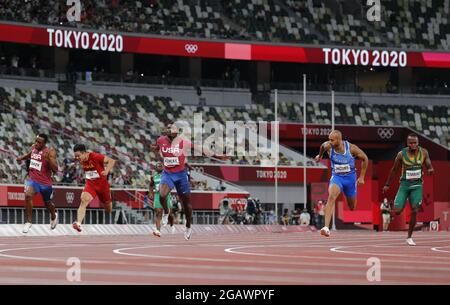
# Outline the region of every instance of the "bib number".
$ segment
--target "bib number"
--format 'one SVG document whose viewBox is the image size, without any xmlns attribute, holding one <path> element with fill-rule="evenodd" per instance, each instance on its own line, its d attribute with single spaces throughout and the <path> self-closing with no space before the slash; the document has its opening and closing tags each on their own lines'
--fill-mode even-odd
<svg viewBox="0 0 450 305">
<path fill-rule="evenodd" d="M 350 165 L 348 164 L 335 164 L 334 169 L 336 174 L 337 173 L 347 173 L 351 171 Z"/>
<path fill-rule="evenodd" d="M 420 179 L 422 174 L 422 170 L 420 169 L 418 170 L 406 170 L 406 179 L 409 180 L 413 180 Z"/>
<path fill-rule="evenodd" d="M 42 162 L 31 159 L 30 164 L 30 166 L 29 167 L 39 171 L 41 171 L 42 166 Z"/>
<path fill-rule="evenodd" d="M 165 157 L 164 160 L 164 166 L 169 167 L 173 167 L 179 165 L 179 158 L 177 157 Z"/>
<path fill-rule="evenodd" d="M 86 179 L 91 180 L 95 179 L 100 178 L 100 176 L 97 171 L 88 171 L 85 173 Z"/>
</svg>

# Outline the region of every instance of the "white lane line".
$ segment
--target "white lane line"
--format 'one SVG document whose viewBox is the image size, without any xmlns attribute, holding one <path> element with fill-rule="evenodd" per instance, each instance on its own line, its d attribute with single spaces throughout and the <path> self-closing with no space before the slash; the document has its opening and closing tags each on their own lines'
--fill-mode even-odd
<svg viewBox="0 0 450 305">
<path fill-rule="evenodd" d="M 339 246 L 331 248 L 330 251 L 334 252 L 341 253 L 356 255 L 384 256 L 410 258 L 423 258 L 429 260 L 435 259 L 440 260 L 440 259 L 447 260 L 450 258 L 448 257 L 420 255 L 416 255 L 412 253 L 405 252 L 401 254 L 392 253 L 370 252 L 361 252 L 356 250 L 352 251 L 343 249 L 357 248 L 386 247 L 395 247 L 395 244 L 370 244 L 368 245 Z M 412 247 L 404 245 L 397 245 L 397 247 L 401 247 L 407 251 L 409 251 L 405 249 L 413 250 L 422 248 L 429 249 L 429 246 L 418 246 Z M 450 242 L 450 239 L 434 240 L 436 239 L 432 237 L 431 242 Z M 443 252 L 450 252 L 448 251 L 444 251 L 434 250 L 431 247 L 431 250 L 436 251 Z M 430 239 L 421 239 L 421 242 L 423 242 Z M 434 249 L 444 248 L 446 247 L 435 247 Z M 450 262 L 443 262 L 443 264 L 450 264 Z M 425 261 L 421 263 L 429 263 Z"/>
<path fill-rule="evenodd" d="M 0 252 L 0 257 L 4 257 L 18 259 L 26 260 L 45 261 L 53 261 L 51 262 L 59 261 L 57 262 L 63 261 L 67 261 L 64 259 L 59 259 L 44 257 L 43 257 L 22 256 L 18 255 L 4 254 L 4 252 L 18 251 L 23 250 L 47 249 L 55 248 L 70 247 L 74 247 L 85 246 L 87 245 L 70 245 L 64 244 L 66 245 L 50 246 L 28 247 L 19 248 L 1 249 Z"/>
<path fill-rule="evenodd" d="M 450 253 L 450 250 L 440 250 L 443 248 L 450 248 L 450 246 L 446 246 L 442 247 L 434 247 L 430 249 L 433 251 L 439 252 Z"/>
</svg>

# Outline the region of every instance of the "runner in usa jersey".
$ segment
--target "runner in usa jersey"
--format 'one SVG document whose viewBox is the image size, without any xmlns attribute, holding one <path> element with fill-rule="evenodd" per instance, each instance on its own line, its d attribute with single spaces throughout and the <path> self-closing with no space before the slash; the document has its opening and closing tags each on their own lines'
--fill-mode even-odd
<svg viewBox="0 0 450 305">
<path fill-rule="evenodd" d="M 186 217 L 186 228 L 184 236 L 186 240 L 190 239 L 192 234 L 191 223 L 192 209 L 190 191 L 191 193 L 188 175 L 186 168 L 186 153 L 190 150 L 192 146 L 191 142 L 178 137 L 178 128 L 174 124 L 170 123 L 166 126 L 165 134 L 158 138 L 156 145 L 153 146 L 154 151 L 159 154 L 164 166 L 164 170 L 162 171 L 159 190 L 160 196 L 160 202 L 165 214 L 162 217 L 162 225 L 165 226 L 168 222 L 170 211 L 168 207 L 167 198 L 171 190 L 175 188 L 183 205 L 183 209 Z"/>
<path fill-rule="evenodd" d="M 26 222 L 22 231 L 27 234 L 32 225 L 32 218 L 33 198 L 36 193 L 40 193 L 47 208 L 50 213 L 50 229 L 55 229 L 58 222 L 58 217 L 55 206 L 52 202 L 53 193 L 52 184 L 52 173 L 58 171 L 58 166 L 56 152 L 54 149 L 46 146 L 49 137 L 45 134 L 39 134 L 36 138 L 35 142 L 30 152 L 22 156 L 17 157 L 15 161 L 20 162 L 24 160 L 29 160 L 28 178 L 25 183 L 25 196 Z"/>
<path fill-rule="evenodd" d="M 335 206 L 335 201 L 342 191 L 346 197 L 348 207 L 352 210 L 356 209 L 357 197 L 357 192 L 356 185 L 364 185 L 364 179 L 368 163 L 367 155 L 355 145 L 343 140 L 341 131 L 335 130 L 329 134 L 329 141 L 325 142 L 321 145 L 319 155 L 315 156 L 315 161 L 319 162 L 325 152 L 328 152 L 332 166 L 332 176 L 329 183 L 329 194 L 325 210 L 325 226 L 320 230 L 320 234 L 329 237 L 330 233 L 329 227 Z M 361 172 L 359 178 L 356 177 L 355 162 L 355 158 L 362 159 Z"/>
<path fill-rule="evenodd" d="M 98 196 L 99 200 L 103 203 L 106 213 L 111 213 L 112 209 L 112 202 L 110 190 L 110 186 L 107 180 L 108 173 L 111 173 L 116 161 L 109 157 L 95 152 L 87 152 L 84 144 L 75 144 L 74 149 L 75 159 L 79 161 L 84 171 L 86 184 L 81 195 L 81 201 L 77 215 L 77 221 L 72 224 L 73 228 L 79 232 L 81 232 L 81 224 L 84 219 L 87 207 L 94 198 Z"/>
</svg>

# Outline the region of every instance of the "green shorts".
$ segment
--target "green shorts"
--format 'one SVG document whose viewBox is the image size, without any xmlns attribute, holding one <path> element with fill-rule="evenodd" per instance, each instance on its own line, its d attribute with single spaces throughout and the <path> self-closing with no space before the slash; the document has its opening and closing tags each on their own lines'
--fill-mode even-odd
<svg viewBox="0 0 450 305">
<path fill-rule="evenodd" d="M 154 194 L 154 209 L 161 209 L 163 208 L 160 202 L 160 196 L 159 192 L 158 192 Z M 169 193 L 167 200 L 169 210 L 171 207 L 171 196 Z"/>
<path fill-rule="evenodd" d="M 409 197 L 410 206 L 413 208 L 419 208 L 422 202 L 423 184 L 421 183 L 416 183 L 400 182 L 400 186 L 396 195 L 394 202 L 394 207 L 397 209 L 404 209 L 406 205 L 406 201 Z"/>
</svg>

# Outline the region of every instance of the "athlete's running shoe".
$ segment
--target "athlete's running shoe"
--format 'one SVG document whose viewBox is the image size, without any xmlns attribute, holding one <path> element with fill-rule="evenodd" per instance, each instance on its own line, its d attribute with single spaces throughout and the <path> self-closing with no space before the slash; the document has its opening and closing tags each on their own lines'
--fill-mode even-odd
<svg viewBox="0 0 450 305">
<path fill-rule="evenodd" d="M 186 228 L 184 235 L 184 237 L 187 241 L 188 240 L 191 238 L 192 233 L 192 229 L 190 228 Z"/>
<path fill-rule="evenodd" d="M 21 232 L 25 233 L 28 233 L 32 225 L 33 224 L 28 222 L 24 224 L 23 231 Z"/>
<path fill-rule="evenodd" d="M 416 246 L 416 244 L 413 240 L 412 238 L 408 238 L 407 237 L 406 242 L 409 246 Z"/>
<path fill-rule="evenodd" d="M 55 213 L 55 219 L 50 221 L 51 227 L 50 225 L 51 230 L 54 230 L 56 227 L 58 223 L 58 213 Z"/>
<path fill-rule="evenodd" d="M 329 237 L 330 236 L 330 232 L 329 228 L 325 226 L 326 227 L 323 227 L 320 231 L 320 235 L 322 235 L 326 237 Z"/>
<path fill-rule="evenodd" d="M 83 231 L 81 230 L 81 226 L 78 222 L 74 222 L 72 225 L 73 229 L 74 229 L 79 232 Z"/>
</svg>

